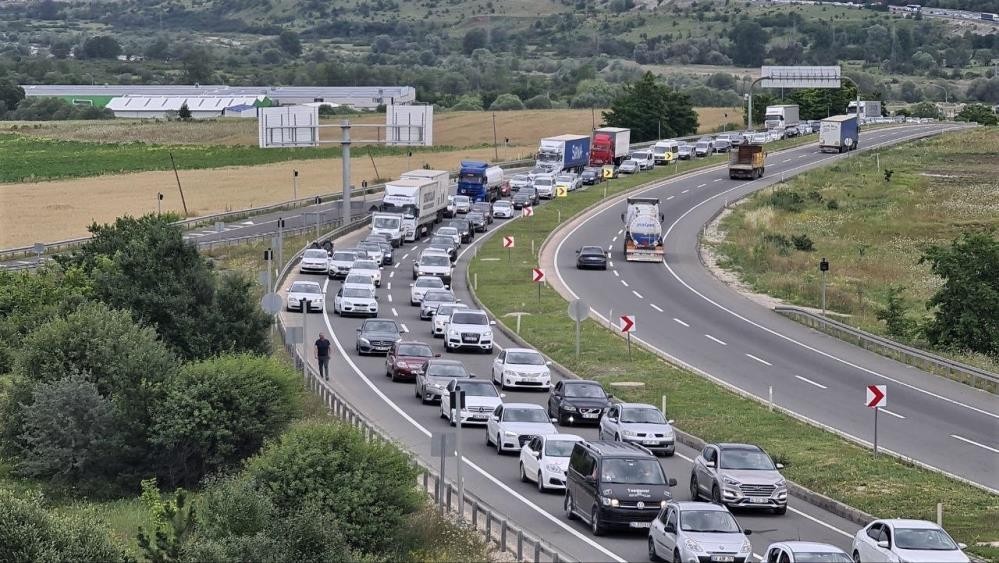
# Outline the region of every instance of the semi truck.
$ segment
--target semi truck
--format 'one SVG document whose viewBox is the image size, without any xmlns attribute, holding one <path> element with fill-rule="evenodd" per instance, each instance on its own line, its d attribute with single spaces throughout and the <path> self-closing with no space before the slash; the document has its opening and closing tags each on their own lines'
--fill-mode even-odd
<svg viewBox="0 0 999 563">
<path fill-rule="evenodd" d="M 626 260 L 633 261 L 662 262 L 664 258 L 663 233 L 662 226 L 663 216 L 660 211 L 660 202 L 658 198 L 636 197 L 628 197 L 627 202 L 627 209 L 622 215 L 622 220 L 625 225 L 623 248 Z"/>
<path fill-rule="evenodd" d="M 819 132 L 819 148 L 821 152 L 842 152 L 856 149 L 859 144 L 859 122 L 856 114 L 849 114 L 829 117 L 821 120 Z"/>
<path fill-rule="evenodd" d="M 880 101 L 862 100 L 858 103 L 860 108 L 859 114 L 861 118 L 874 118 L 882 116 L 882 106 Z M 857 110 L 858 104 L 856 100 L 849 102 L 847 112 L 849 114 L 858 114 Z"/>
<path fill-rule="evenodd" d="M 394 246 L 400 246 L 405 242 L 413 242 L 429 232 L 433 225 L 441 221 L 447 204 L 449 181 L 447 172 L 436 170 L 419 170 L 405 173 L 403 178 L 386 183 L 383 198 L 376 211 L 372 213 L 372 232 L 386 234 Z"/>
<path fill-rule="evenodd" d="M 590 150 L 590 137 L 583 135 L 564 134 L 559 136 L 544 138 L 540 140 L 536 163 L 536 167 L 545 169 L 549 174 L 556 174 L 566 171 L 580 173 L 589 162 Z"/>
<path fill-rule="evenodd" d="M 589 166 L 598 167 L 609 164 L 619 165 L 628 155 L 630 147 L 630 128 L 605 127 L 594 129 L 589 156 Z"/>
<path fill-rule="evenodd" d="M 461 161 L 458 174 L 457 195 L 468 196 L 472 202 L 493 202 L 500 198 L 500 192 L 504 179 L 503 170 L 497 166 L 492 166 L 482 161 Z"/>
<path fill-rule="evenodd" d="M 761 145 L 744 143 L 732 149 L 730 153 L 729 168 L 729 173 L 730 179 L 755 179 L 763 176 L 765 169 L 765 160 L 766 154 Z"/>
<path fill-rule="evenodd" d="M 781 105 L 767 106 L 765 114 L 764 122 L 767 129 L 778 129 L 787 132 L 788 129 L 795 127 L 799 124 L 799 105 L 789 104 L 791 105 Z"/>
</svg>

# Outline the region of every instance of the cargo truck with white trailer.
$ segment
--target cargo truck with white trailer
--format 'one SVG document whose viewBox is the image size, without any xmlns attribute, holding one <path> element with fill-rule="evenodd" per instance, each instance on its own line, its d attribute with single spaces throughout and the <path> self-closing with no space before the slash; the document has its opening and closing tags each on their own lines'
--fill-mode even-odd
<svg viewBox="0 0 999 563">
<path fill-rule="evenodd" d="M 543 138 L 540 141 L 535 168 L 542 168 L 551 174 L 558 174 L 564 171 L 579 173 L 589 164 L 590 150 L 590 137 L 585 135 L 576 135 L 566 134 L 553 137 Z"/>
<path fill-rule="evenodd" d="M 855 150 L 859 144 L 859 122 L 856 114 L 849 114 L 829 117 L 821 120 L 819 132 L 819 148 L 821 152 L 836 152 L 841 153 L 845 151 Z"/>
<path fill-rule="evenodd" d="M 766 107 L 764 122 L 767 129 L 770 130 L 776 129 L 785 132 L 786 137 L 789 129 L 797 127 L 800 122 L 799 115 L 799 106 L 794 104 L 776 105 Z"/>
<path fill-rule="evenodd" d="M 598 167 L 609 164 L 618 165 L 629 156 L 630 144 L 630 128 L 604 127 L 593 130 L 589 159 L 589 166 Z"/>
<path fill-rule="evenodd" d="M 860 109 L 859 114 L 861 118 L 875 118 L 882 117 L 882 105 L 880 101 L 874 100 L 860 100 L 859 105 Z M 857 114 L 858 103 L 856 100 L 849 102 L 847 112 L 849 114 Z"/>
<path fill-rule="evenodd" d="M 662 262 L 664 258 L 663 231 L 662 226 L 663 216 L 660 210 L 660 202 L 658 198 L 636 197 L 628 197 L 627 202 L 627 210 L 621 215 L 625 228 L 623 247 L 626 261 Z"/>
<path fill-rule="evenodd" d="M 383 198 L 376 212 L 372 213 L 372 233 L 385 233 L 396 247 L 406 242 L 413 242 L 429 232 L 433 225 L 442 220 L 447 203 L 449 184 L 447 172 L 434 170 L 420 170 L 404 174 L 406 177 L 386 183 Z"/>
</svg>

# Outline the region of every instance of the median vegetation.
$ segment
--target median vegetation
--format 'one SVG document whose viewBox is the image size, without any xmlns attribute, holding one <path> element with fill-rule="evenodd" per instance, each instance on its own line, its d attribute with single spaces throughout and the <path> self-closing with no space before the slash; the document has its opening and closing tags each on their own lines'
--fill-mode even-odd
<svg viewBox="0 0 999 563">
<path fill-rule="evenodd" d="M 581 358 L 575 359 L 574 323 L 567 317 L 567 302 L 551 288 L 543 287 L 540 300 L 530 270 L 539 264 L 531 252 L 533 239 L 535 247 L 562 222 L 603 199 L 603 187 L 597 186 L 538 207 L 533 217 L 506 225 L 502 234 L 515 237 L 516 247 L 511 251 L 502 248 L 497 236 L 480 249 L 468 272 L 478 280 L 477 296 L 498 320 L 513 330 L 510 312 L 530 313 L 521 317 L 520 336 L 581 377 L 608 384 L 618 381 L 638 381 L 645 385 L 637 389 L 623 388 L 614 390 L 620 399 L 659 405 L 664 394 L 667 398 L 667 413 L 681 429 L 709 441 L 743 441 L 759 444 L 786 465 L 785 474 L 797 483 L 874 515 L 935 519 L 936 502 L 944 503 L 944 526 L 960 541 L 968 543 L 972 552 L 995 559 L 999 550 L 974 545 L 980 541 L 996 541 L 996 498 L 978 489 L 886 456 L 873 458 L 871 452 L 826 432 L 769 410 L 756 402 L 738 396 L 690 372 L 676 368 L 637 346 L 629 352 L 626 341 L 591 319 L 581 324 Z M 607 198 L 654 179 L 668 177 L 672 171 L 662 170 L 610 182 Z M 688 475 L 675 475 L 684 484 Z"/>
</svg>

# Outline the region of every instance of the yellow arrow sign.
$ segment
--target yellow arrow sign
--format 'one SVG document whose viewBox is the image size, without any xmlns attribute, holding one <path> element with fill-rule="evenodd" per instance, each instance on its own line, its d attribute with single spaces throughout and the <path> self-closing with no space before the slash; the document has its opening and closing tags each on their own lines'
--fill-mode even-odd
<svg viewBox="0 0 999 563">
<path fill-rule="evenodd" d="M 556 188 L 556 197 L 567 197 L 568 191 L 566 187 L 564 186 L 559 186 L 557 187 Z"/>
</svg>

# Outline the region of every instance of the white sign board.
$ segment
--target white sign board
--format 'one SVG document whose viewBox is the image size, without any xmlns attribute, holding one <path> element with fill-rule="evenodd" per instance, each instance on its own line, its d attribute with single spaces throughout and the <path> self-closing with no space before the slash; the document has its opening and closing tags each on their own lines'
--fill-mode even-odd
<svg viewBox="0 0 999 563">
<path fill-rule="evenodd" d="M 319 120 L 318 107 L 302 106 L 282 106 L 269 108 L 259 108 L 258 121 L 258 140 L 260 148 L 303 147 L 318 147 L 319 133 Z"/>
<path fill-rule="evenodd" d="M 433 105 L 393 105 L 386 106 L 386 145 L 423 146 L 433 146 Z"/>
<path fill-rule="evenodd" d="M 762 88 L 841 88 L 841 70 L 839 66 L 762 66 L 761 71 L 761 77 L 765 79 L 761 83 Z"/>
</svg>

